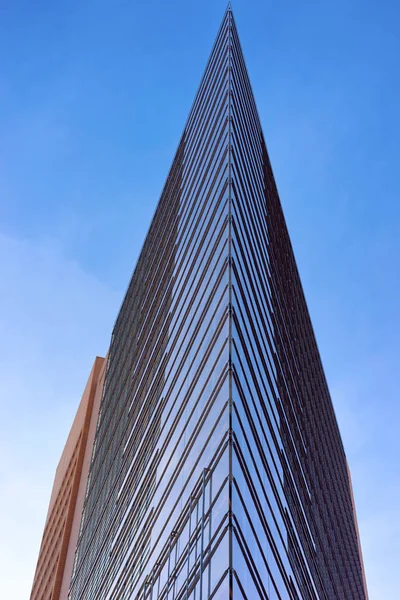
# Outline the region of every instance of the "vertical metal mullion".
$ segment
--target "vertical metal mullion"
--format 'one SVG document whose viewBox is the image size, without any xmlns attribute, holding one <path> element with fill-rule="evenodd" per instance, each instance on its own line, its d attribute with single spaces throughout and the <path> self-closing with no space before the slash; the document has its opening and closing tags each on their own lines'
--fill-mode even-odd
<svg viewBox="0 0 400 600">
<path fill-rule="evenodd" d="M 160 567 L 160 571 L 158 575 L 158 579 L 157 594 L 157 599 L 159 598 L 160 594 L 160 589 L 161 575 L 161 571 L 162 569 Z M 160 566 L 159 563 L 156 563 L 156 567 L 159 566 Z"/>
<path fill-rule="evenodd" d="M 233 92 L 232 87 L 232 17 L 231 6 L 229 3 L 228 8 L 228 113 L 228 167 L 229 195 L 228 199 L 229 203 L 229 231 L 228 235 L 229 273 L 229 376 L 229 534 L 229 596 L 233 597 L 233 522 L 232 515 L 233 493 L 233 396 L 232 371 L 232 344 L 233 330 L 232 323 L 233 315 L 232 272 L 232 221 L 233 217 L 232 204 L 232 96 Z"/>
<path fill-rule="evenodd" d="M 205 498 L 206 492 L 205 494 L 206 482 L 206 474 L 208 470 L 206 467 L 203 471 L 202 486 L 202 506 L 201 529 L 201 538 L 200 561 L 200 577 L 199 596 L 199 600 L 203 600 L 203 573 L 204 551 L 204 537 L 205 515 Z"/>
<path fill-rule="evenodd" d="M 209 554 L 210 556 L 208 566 L 208 593 L 207 597 L 209 598 L 211 594 L 211 546 L 212 524 L 212 473 L 210 474 L 209 483 L 210 488 L 209 499 Z"/>
<path fill-rule="evenodd" d="M 197 529 L 199 518 L 199 503 L 196 496 L 196 518 L 195 537 L 195 565 L 197 565 L 198 550 L 197 539 L 198 534 L 197 533 Z M 194 590 L 194 600 L 196 600 L 196 597 L 197 585 L 195 585 Z"/>
<path fill-rule="evenodd" d="M 168 557 L 168 564 L 167 583 L 167 589 L 166 600 L 168 600 L 169 595 L 170 575 L 170 563 L 171 551 L 171 547 L 172 533 L 169 538 Z"/>
<path fill-rule="evenodd" d="M 154 569 L 153 567 L 151 578 L 151 589 L 150 600 L 153 600 L 153 596 L 154 580 Z"/>
<path fill-rule="evenodd" d="M 193 499 L 191 494 L 190 496 L 190 500 L 189 517 L 189 529 L 188 550 L 188 560 L 187 571 L 186 592 L 186 600 L 188 600 L 189 588 L 189 583 L 190 565 L 191 543 L 191 530 L 192 508 L 192 503 Z"/>
<path fill-rule="evenodd" d="M 173 587 L 172 600 L 175 600 L 176 588 L 176 584 L 177 574 L 176 572 L 179 554 L 178 551 L 179 537 L 178 537 L 175 544 L 175 551 L 174 568 L 173 583 Z"/>
</svg>

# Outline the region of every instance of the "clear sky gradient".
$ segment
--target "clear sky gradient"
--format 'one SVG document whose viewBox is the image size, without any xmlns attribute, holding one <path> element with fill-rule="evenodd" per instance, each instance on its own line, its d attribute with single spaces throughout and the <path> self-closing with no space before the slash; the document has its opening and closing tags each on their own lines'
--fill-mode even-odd
<svg viewBox="0 0 400 600">
<path fill-rule="evenodd" d="M 115 318 L 158 199 L 227 3 L 221 0 L 181 1 L 70 0 L 66 2 L 6 0 L 0 3 L 0 599 L 26 600 L 29 596 L 55 469 L 95 355 L 105 355 Z M 282 1 L 235 0 L 233 8 L 281 198 L 352 473 L 371 600 L 399 600 L 400 534 L 399 348 L 400 156 L 400 6 L 397 0 Z"/>
</svg>

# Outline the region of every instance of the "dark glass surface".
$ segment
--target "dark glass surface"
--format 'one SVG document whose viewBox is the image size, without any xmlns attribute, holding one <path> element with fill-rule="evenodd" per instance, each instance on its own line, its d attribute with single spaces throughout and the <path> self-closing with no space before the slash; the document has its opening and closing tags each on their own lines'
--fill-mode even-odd
<svg viewBox="0 0 400 600">
<path fill-rule="evenodd" d="M 73 600 L 152 599 L 184 600 L 225 599 L 365 599 L 346 460 L 299 279 L 231 9 L 225 15 L 158 206 L 113 331 L 101 406 L 69 598 Z"/>
</svg>

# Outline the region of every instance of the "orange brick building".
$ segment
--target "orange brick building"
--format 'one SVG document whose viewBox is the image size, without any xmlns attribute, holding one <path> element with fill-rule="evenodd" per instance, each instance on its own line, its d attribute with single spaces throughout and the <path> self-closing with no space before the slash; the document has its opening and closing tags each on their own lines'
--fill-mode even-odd
<svg viewBox="0 0 400 600">
<path fill-rule="evenodd" d="M 78 538 L 81 514 L 86 490 L 86 486 L 103 385 L 105 368 L 105 359 L 97 357 L 94 363 L 60 460 L 57 468 L 33 583 L 30 600 L 66 600 L 72 571 L 76 544 Z"/>
</svg>

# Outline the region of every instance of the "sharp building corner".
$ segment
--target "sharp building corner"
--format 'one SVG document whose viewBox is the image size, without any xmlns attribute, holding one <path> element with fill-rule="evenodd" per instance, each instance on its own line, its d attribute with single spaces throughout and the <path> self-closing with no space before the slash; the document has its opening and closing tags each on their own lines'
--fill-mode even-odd
<svg viewBox="0 0 400 600">
<path fill-rule="evenodd" d="M 228 5 L 161 196 L 114 327 L 106 363 L 97 366 L 97 378 L 92 375 L 85 393 L 97 397 L 96 425 L 86 445 L 92 456 L 79 476 L 79 492 L 73 517 L 60 595 L 39 596 L 37 590 L 47 566 L 40 557 L 32 598 L 91 600 L 368 600 L 348 465 L 288 233 L 234 19 Z M 75 441 L 66 445 L 67 454 L 55 482 L 41 553 L 53 544 L 52 516 L 63 487 L 77 488 L 74 477 Z"/>
</svg>

